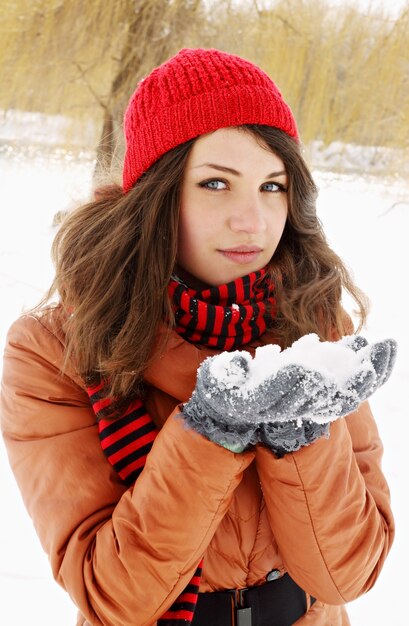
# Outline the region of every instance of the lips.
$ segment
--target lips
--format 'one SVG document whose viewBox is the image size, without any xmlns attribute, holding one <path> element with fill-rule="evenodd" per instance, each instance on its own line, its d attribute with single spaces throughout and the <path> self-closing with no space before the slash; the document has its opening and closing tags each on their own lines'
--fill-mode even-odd
<svg viewBox="0 0 409 626">
<path fill-rule="evenodd" d="M 257 246 L 252 246 L 244 245 L 226 249 L 220 249 L 219 252 L 226 258 L 236 263 L 241 264 L 245 264 L 254 262 L 258 258 L 262 251 L 262 249 Z"/>
</svg>

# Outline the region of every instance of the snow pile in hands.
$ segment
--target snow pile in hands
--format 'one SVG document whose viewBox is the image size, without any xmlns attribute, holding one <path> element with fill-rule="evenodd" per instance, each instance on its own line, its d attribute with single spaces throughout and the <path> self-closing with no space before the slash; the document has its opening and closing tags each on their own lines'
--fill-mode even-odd
<svg viewBox="0 0 409 626">
<path fill-rule="evenodd" d="M 277 374 L 278 370 L 290 365 L 299 365 L 308 370 L 314 370 L 318 372 L 330 383 L 334 383 L 338 388 L 342 388 L 360 370 L 373 370 L 368 345 L 355 352 L 350 348 L 351 338 L 345 337 L 337 342 L 322 342 L 316 334 L 312 333 L 304 336 L 292 344 L 292 346 L 282 351 L 278 345 L 270 344 L 257 348 L 254 359 L 247 351 L 226 352 L 221 354 L 211 364 L 210 371 L 221 388 L 230 389 L 238 387 L 238 392 L 244 396 L 251 392 L 265 380 Z M 246 359 L 248 366 L 248 373 L 235 362 L 231 358 L 237 354 Z"/>
<path fill-rule="evenodd" d="M 207 403 L 225 403 L 227 412 L 247 415 L 254 419 L 255 414 L 260 422 L 284 422 L 295 419 L 299 427 L 303 420 L 320 424 L 327 423 L 352 412 L 382 384 L 386 381 L 392 369 L 396 348 L 395 342 L 388 340 L 370 346 L 363 337 L 345 337 L 337 342 L 321 342 L 317 334 L 309 334 L 301 338 L 290 347 L 282 351 L 278 345 L 266 345 L 257 349 L 253 359 L 247 351 L 225 352 L 208 360 L 208 364 L 211 386 L 207 383 Z"/>
</svg>

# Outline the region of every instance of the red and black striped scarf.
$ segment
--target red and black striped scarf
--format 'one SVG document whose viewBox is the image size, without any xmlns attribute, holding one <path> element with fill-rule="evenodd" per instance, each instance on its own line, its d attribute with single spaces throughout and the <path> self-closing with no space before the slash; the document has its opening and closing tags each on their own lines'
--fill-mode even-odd
<svg viewBox="0 0 409 626">
<path fill-rule="evenodd" d="M 178 278 L 173 277 L 169 285 L 169 292 L 173 301 L 176 325 L 176 331 L 184 338 L 190 342 L 197 343 L 222 350 L 232 350 L 256 340 L 264 333 L 266 326 L 275 315 L 275 302 L 272 292 L 272 287 L 265 270 L 260 270 L 220 286 L 211 287 L 198 291 L 191 288 Z"/>
<path fill-rule="evenodd" d="M 273 319 L 275 311 L 275 302 L 272 285 L 264 269 L 226 284 L 197 291 L 191 288 L 175 276 L 168 285 L 174 308 L 177 332 L 188 341 L 224 350 L 232 350 L 256 340 L 261 336 Z M 140 399 L 135 399 L 121 416 L 113 420 L 98 417 L 103 409 L 105 414 L 112 402 L 111 398 L 104 397 L 103 390 L 104 382 L 87 388 L 93 408 L 98 420 L 100 442 L 104 453 L 125 484 L 130 486 L 135 482 L 142 471 L 148 454 L 157 435 L 157 428 Z M 203 558 L 192 579 L 184 591 L 158 622 L 158 626 L 188 626 L 192 622 L 198 597 Z"/>
</svg>

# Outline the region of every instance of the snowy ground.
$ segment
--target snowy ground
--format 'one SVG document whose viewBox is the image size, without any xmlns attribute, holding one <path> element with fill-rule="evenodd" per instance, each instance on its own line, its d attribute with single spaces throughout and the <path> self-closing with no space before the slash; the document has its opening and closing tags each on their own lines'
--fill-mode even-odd
<svg viewBox="0 0 409 626">
<path fill-rule="evenodd" d="M 385 445 L 384 470 L 390 482 L 397 525 L 397 538 L 391 554 L 375 589 L 351 605 L 349 610 L 352 626 L 404 626 L 407 622 L 406 594 L 409 512 L 404 481 L 409 475 L 409 457 L 406 448 L 404 415 L 407 411 L 406 386 L 409 382 L 409 335 L 407 331 L 407 304 L 405 267 L 408 258 L 407 235 L 409 228 L 409 182 L 397 179 L 371 178 L 316 171 L 316 178 L 320 188 L 319 212 L 331 244 L 353 269 L 356 280 L 365 289 L 372 301 L 372 311 L 365 335 L 371 339 L 394 337 L 399 343 L 398 361 L 392 379 L 373 398 L 372 404 Z M 51 224 L 54 213 L 78 201 L 82 194 L 86 194 L 90 180 L 91 165 L 85 156 L 77 160 L 63 159 L 43 159 L 36 153 L 18 157 L 15 152 L 0 146 L 0 173 L 2 208 L 0 216 L 0 283 L 2 305 L 0 324 L 0 351 L 8 327 L 24 307 L 34 304 L 41 296 L 52 275 L 49 258 L 49 249 L 53 234 Z M 66 595 L 51 579 L 47 561 L 39 545 L 8 468 L 4 450 L 0 442 L 0 492 L 2 496 L 2 512 L 0 518 L 0 589 L 1 623 L 10 626 L 22 626 L 29 623 L 35 626 L 74 626 L 75 610 Z"/>
</svg>

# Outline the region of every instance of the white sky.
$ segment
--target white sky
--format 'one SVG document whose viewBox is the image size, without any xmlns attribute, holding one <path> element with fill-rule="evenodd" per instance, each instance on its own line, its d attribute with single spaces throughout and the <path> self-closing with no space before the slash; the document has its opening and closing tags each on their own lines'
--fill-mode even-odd
<svg viewBox="0 0 409 626">
<path fill-rule="evenodd" d="M 361 7 L 364 9 L 373 8 L 386 10 L 389 13 L 394 16 L 398 15 L 404 6 L 409 7 L 409 0 L 327 0 L 329 3 L 337 5 L 345 5 L 347 4 L 356 6 Z"/>
<path fill-rule="evenodd" d="M 369 8 L 378 9 L 383 9 L 392 16 L 397 16 L 403 7 L 409 7 L 409 0 L 327 0 L 327 4 L 340 5 L 344 6 L 349 5 L 360 7 L 365 11 Z M 267 7 L 273 4 L 275 0 L 257 0 L 259 7 Z M 253 0 L 235 0 L 237 4 L 241 4 L 246 1 L 250 2 Z"/>
</svg>

